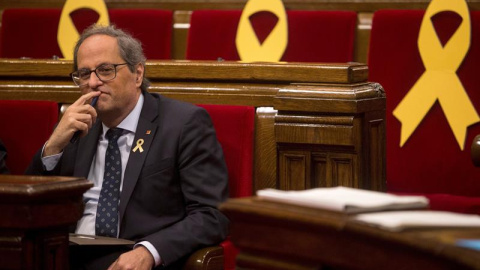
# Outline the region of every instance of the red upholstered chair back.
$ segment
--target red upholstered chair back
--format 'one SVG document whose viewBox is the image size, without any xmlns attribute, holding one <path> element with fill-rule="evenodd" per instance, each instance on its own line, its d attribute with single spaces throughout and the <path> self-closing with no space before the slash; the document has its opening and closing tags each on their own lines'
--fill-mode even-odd
<svg viewBox="0 0 480 270">
<path fill-rule="evenodd" d="M 52 56 L 62 56 L 60 49 L 57 43 L 57 32 L 61 9 L 4 9 L 2 16 L 2 26 L 0 30 L 0 57 L 5 58 L 18 58 L 22 57 L 37 58 L 52 58 Z"/>
<path fill-rule="evenodd" d="M 253 187 L 253 168 L 254 134 L 255 111 L 254 107 L 244 106 L 210 105 L 204 105 L 202 104 L 198 106 L 205 108 L 210 115 L 215 128 L 217 137 L 222 147 L 224 154 L 229 176 L 230 197 L 233 198 L 251 196 Z M 223 248 L 223 254 L 224 262 L 223 269 L 228 270 L 235 270 L 235 259 L 238 251 L 228 238 L 219 245 Z"/>
<path fill-rule="evenodd" d="M 382 10 L 374 14 L 372 27 L 368 62 L 369 66 L 370 81 L 378 82 L 385 88 L 387 105 L 386 111 L 387 171 L 387 187 L 389 192 L 436 194 L 447 194 L 458 197 L 480 197 L 480 169 L 473 166 L 470 156 L 470 146 L 474 137 L 480 133 L 480 125 L 476 124 L 468 127 L 464 150 L 461 150 L 448 123 L 443 109 L 437 100 L 405 144 L 400 148 L 400 138 L 401 124 L 397 118 L 393 116 L 392 112 L 426 70 L 418 49 L 417 41 L 424 11 L 408 10 Z M 476 111 L 480 113 L 480 83 L 478 67 L 480 60 L 480 12 L 471 12 L 471 43 L 469 51 L 456 73 L 468 95 Z M 432 20 L 441 41 L 445 43 L 455 31 L 462 17 L 449 13 L 441 13 L 434 16 Z M 479 212 L 478 205 L 473 208 L 466 209 L 470 206 L 465 205 L 456 210 L 467 212 Z M 446 208 L 453 203 L 452 196 L 442 201 L 451 200 L 441 207 Z"/>
<path fill-rule="evenodd" d="M 43 145 L 47 141 L 55 126 L 58 120 L 58 106 L 56 102 L 45 101 L 9 100 L 0 100 L 0 138 L 6 146 L 8 152 L 8 156 L 6 162 L 11 174 L 23 174 L 34 155 Z"/>
<path fill-rule="evenodd" d="M 357 16 L 355 12 L 345 11 L 287 11 L 288 23 L 288 46 L 281 60 L 293 62 L 344 62 L 353 61 L 354 43 Z M 197 10 L 192 13 L 187 43 L 186 58 L 192 60 L 216 60 L 220 58 L 227 60 L 240 60 L 235 43 L 237 28 L 242 11 L 238 10 Z M 253 15 L 250 20 L 260 40 L 265 39 L 276 22 L 271 13 L 261 12 Z"/>
<path fill-rule="evenodd" d="M 217 137 L 222 147 L 229 174 L 230 197 L 234 198 L 239 197 L 252 196 L 253 161 L 254 133 L 254 123 L 255 111 L 253 107 L 245 106 L 209 105 L 202 104 L 198 106 L 205 108 L 210 115 L 216 131 Z"/>
<path fill-rule="evenodd" d="M 52 56 L 63 57 L 57 42 L 57 32 L 61 13 L 61 9 L 5 9 L 2 16 L 2 26 L 0 30 L 0 57 L 7 58 L 18 58 L 22 57 L 37 58 L 52 58 Z M 145 54 L 148 59 L 170 59 L 172 23 L 172 11 L 160 10 L 152 9 L 148 10 L 142 9 L 109 9 L 110 22 L 127 31 L 142 42 Z M 95 22 L 95 15 L 84 10 L 80 10 L 72 15 L 74 20 L 75 24 L 81 28 L 80 32 L 91 24 Z"/>
</svg>

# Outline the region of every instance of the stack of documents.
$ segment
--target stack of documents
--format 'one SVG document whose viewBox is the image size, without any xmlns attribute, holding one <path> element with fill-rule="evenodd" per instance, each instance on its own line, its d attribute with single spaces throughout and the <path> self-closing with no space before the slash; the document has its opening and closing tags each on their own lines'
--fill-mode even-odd
<svg viewBox="0 0 480 270">
<path fill-rule="evenodd" d="M 439 211 L 394 211 L 392 212 L 382 212 L 376 213 L 360 214 L 354 217 L 354 220 L 361 222 L 387 230 L 392 231 L 399 231 L 411 228 L 427 228 L 440 227 L 444 228 L 451 227 L 480 227 L 480 216 L 476 215 Z"/>
<path fill-rule="evenodd" d="M 480 227 L 480 216 L 476 215 L 455 213 L 450 212 L 425 210 L 429 207 L 429 202 L 427 198 L 423 196 L 401 196 L 385 193 L 344 187 L 317 188 L 308 190 L 294 191 L 287 191 L 271 189 L 261 190 L 257 191 L 257 195 L 260 200 L 271 201 L 302 206 L 352 214 L 356 214 L 351 217 L 352 221 L 366 224 L 372 226 L 391 231 L 399 231 L 410 228 L 455 227 Z"/>
<path fill-rule="evenodd" d="M 363 190 L 345 187 L 339 187 L 319 188 L 297 191 L 286 191 L 271 189 L 260 190 L 256 192 L 259 199 L 264 200 L 273 201 L 333 211 L 349 213 L 353 213 L 372 212 L 386 210 L 411 209 L 421 209 L 428 208 L 429 202 L 427 198 L 423 196 L 399 196 L 380 192 Z"/>
</svg>

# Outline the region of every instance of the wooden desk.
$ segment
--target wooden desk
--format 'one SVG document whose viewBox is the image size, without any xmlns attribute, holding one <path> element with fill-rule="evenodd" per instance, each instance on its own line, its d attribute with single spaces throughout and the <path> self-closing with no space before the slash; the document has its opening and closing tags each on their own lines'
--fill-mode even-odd
<svg viewBox="0 0 480 270">
<path fill-rule="evenodd" d="M 53 269 L 57 270 L 68 269 L 68 238 L 69 226 L 74 225 L 82 215 L 84 206 L 82 200 L 83 193 L 93 185 L 83 178 L 22 176 L 0 175 L 0 269 L 47 270 Z"/>
<path fill-rule="evenodd" d="M 220 208 L 231 220 L 231 238 L 233 243 L 242 250 L 237 258 L 237 268 L 242 269 L 319 269 L 326 266 L 331 269 L 480 269 L 480 252 L 453 245 L 457 239 L 480 239 L 480 229 L 419 229 L 395 233 L 382 230 L 352 221 L 349 216 L 320 210 L 262 201 L 254 198 L 234 199 L 223 204 Z"/>
</svg>

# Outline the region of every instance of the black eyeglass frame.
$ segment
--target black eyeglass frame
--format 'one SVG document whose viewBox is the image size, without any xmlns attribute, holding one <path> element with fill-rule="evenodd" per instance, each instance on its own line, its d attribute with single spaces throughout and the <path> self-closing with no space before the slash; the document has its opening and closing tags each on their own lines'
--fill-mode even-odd
<svg viewBox="0 0 480 270">
<path fill-rule="evenodd" d="M 90 78 L 92 72 L 95 73 L 95 74 L 99 80 L 103 82 L 107 82 L 115 79 L 117 75 L 117 66 L 128 65 L 128 63 L 122 63 L 120 64 L 104 64 L 100 65 L 94 69 L 92 70 L 88 70 L 89 74 L 88 78 L 89 77 Z M 110 65 L 114 67 L 114 74 L 113 78 L 106 80 L 101 79 L 97 72 L 97 69 L 106 65 Z M 75 85 L 79 86 L 83 86 L 88 84 L 88 80 L 86 84 L 79 84 L 75 81 L 74 77 L 74 73 L 76 73 L 80 70 L 76 70 L 76 71 L 70 73 L 70 77 L 71 77 Z M 79 77 L 78 75 L 77 77 Z"/>
</svg>

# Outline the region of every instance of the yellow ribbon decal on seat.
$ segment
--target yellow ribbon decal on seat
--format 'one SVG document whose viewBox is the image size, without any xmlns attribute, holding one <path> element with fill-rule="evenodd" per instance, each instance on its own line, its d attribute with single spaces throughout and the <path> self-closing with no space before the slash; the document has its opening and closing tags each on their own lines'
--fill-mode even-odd
<svg viewBox="0 0 480 270">
<path fill-rule="evenodd" d="M 261 61 L 276 62 L 280 61 L 286 49 L 288 41 L 288 27 L 286 11 L 281 0 L 249 0 L 246 4 L 241 16 L 238 27 L 236 38 L 236 47 L 241 60 L 247 62 Z M 250 22 L 249 17 L 260 11 L 267 11 L 275 14 L 278 18 L 277 23 L 263 43 L 260 43 Z"/>
<path fill-rule="evenodd" d="M 456 73 L 470 47 L 470 37 L 471 27 L 468 6 L 464 0 L 432 0 L 424 15 L 419 34 L 418 43 L 419 51 L 426 70 L 392 113 L 401 123 L 401 137 L 400 146 L 403 146 L 437 100 L 444 112 L 461 150 L 463 150 L 468 126 L 480 121 L 480 119 L 463 86 Z M 443 48 L 436 34 L 431 17 L 443 11 L 452 11 L 458 13 L 462 19 L 461 24 Z"/>
<path fill-rule="evenodd" d="M 60 19 L 59 24 L 57 35 L 57 41 L 64 57 L 64 59 L 71 60 L 73 59 L 73 53 L 74 47 L 80 36 L 69 14 L 76 10 L 86 8 L 94 10 L 99 14 L 99 18 L 97 24 L 106 26 L 109 25 L 109 20 L 108 11 L 106 6 L 103 0 L 67 0 L 63 8 Z"/>
</svg>

